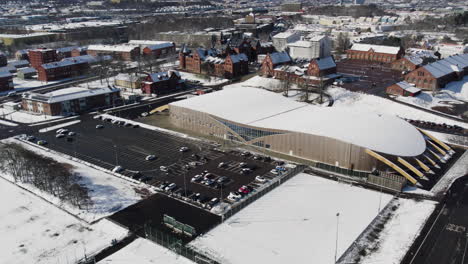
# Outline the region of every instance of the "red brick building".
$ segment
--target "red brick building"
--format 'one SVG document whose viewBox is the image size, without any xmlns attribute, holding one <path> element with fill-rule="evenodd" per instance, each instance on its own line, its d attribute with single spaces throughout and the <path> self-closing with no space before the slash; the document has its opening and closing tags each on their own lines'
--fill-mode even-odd
<svg viewBox="0 0 468 264">
<path fill-rule="evenodd" d="M 337 67 L 333 57 L 329 56 L 329 57 L 313 59 L 311 61 L 308 66 L 307 73 L 309 76 L 322 77 L 333 74 L 336 74 L 337 70 Z"/>
<path fill-rule="evenodd" d="M 424 61 L 422 57 L 408 56 L 404 56 L 404 57 L 391 63 L 391 68 L 395 70 L 402 71 L 412 71 L 416 69 L 421 66 L 422 66 L 423 62 Z"/>
<path fill-rule="evenodd" d="M 432 90 L 436 90 L 444 87 L 450 82 L 460 80 L 464 76 L 468 74 L 468 54 L 461 54 L 448 57 L 442 60 L 434 62 L 418 68 L 415 70 L 407 74 L 404 78 L 406 82 L 413 84 L 417 87 L 423 89 Z"/>
<path fill-rule="evenodd" d="M 80 56 L 87 55 L 87 47 L 75 47 L 71 52 L 71 57 L 76 57 Z"/>
<path fill-rule="evenodd" d="M 6 55 L 4 53 L 0 52 L 0 67 L 6 66 L 8 63 Z"/>
<path fill-rule="evenodd" d="M 52 49 L 43 48 L 39 48 L 37 49 L 29 50 L 28 53 L 29 60 L 32 67 L 37 69 L 43 64 L 49 63 L 51 62 L 55 62 L 59 60 L 57 54 L 56 50 Z"/>
<path fill-rule="evenodd" d="M 123 44 L 121 45 L 92 45 L 88 46 L 87 53 L 88 55 L 97 56 L 110 55 L 115 59 L 127 61 L 136 61 L 140 56 L 140 47 L 133 45 Z"/>
<path fill-rule="evenodd" d="M 147 46 L 143 48 L 143 56 L 147 56 L 153 58 L 158 58 L 166 56 L 171 54 L 175 54 L 175 43 L 171 42 L 162 42 L 162 43 L 151 45 L 147 45 Z"/>
<path fill-rule="evenodd" d="M 387 46 L 380 45 L 362 44 L 358 43 L 353 45 L 350 49 L 346 50 L 348 60 L 349 59 L 364 60 L 369 61 L 386 63 L 390 63 L 397 60 L 402 58 L 405 53 L 403 48 L 399 47 Z"/>
<path fill-rule="evenodd" d="M 421 93 L 421 89 L 417 88 L 410 84 L 405 81 L 403 81 L 392 85 L 386 88 L 386 93 L 389 94 L 403 96 L 415 96 Z"/>
<path fill-rule="evenodd" d="M 56 49 L 57 54 L 57 58 L 60 60 L 66 58 L 72 57 L 72 54 L 73 50 L 77 49 L 79 47 L 73 46 L 69 47 L 65 47 L 59 48 Z"/>
<path fill-rule="evenodd" d="M 234 53 L 230 54 L 219 54 L 217 50 L 198 48 L 194 53 L 184 47 L 179 54 L 179 67 L 184 70 L 195 73 L 201 73 L 228 78 L 235 78 L 244 75 L 248 73 L 248 64 L 249 60 L 246 54 L 242 53 L 238 54 Z"/>
<path fill-rule="evenodd" d="M 11 73 L 7 72 L 0 72 L 0 92 L 8 91 L 14 89 L 13 80 L 13 76 Z"/>
<path fill-rule="evenodd" d="M 155 94 L 159 95 L 161 94 L 165 94 L 180 88 L 183 88 L 185 84 L 180 75 L 179 72 L 171 70 L 167 72 L 161 72 L 149 74 L 142 83 L 141 89 L 143 93 L 150 94 Z"/>
<path fill-rule="evenodd" d="M 291 58 L 287 52 L 283 51 L 284 52 L 275 52 L 267 55 L 263 61 L 262 63 L 261 70 L 262 75 L 271 77 L 275 75 L 274 71 L 276 67 L 283 65 L 287 65 L 292 63 L 292 59 Z"/>
<path fill-rule="evenodd" d="M 35 93 L 24 93 L 22 100 L 22 106 L 25 110 L 36 113 L 48 115 L 67 115 L 73 113 L 79 113 L 98 108 L 115 105 L 121 103 L 120 90 L 115 88 L 100 88 L 96 89 L 78 88 L 67 88 L 43 94 Z"/>
<path fill-rule="evenodd" d="M 38 80 L 46 82 L 51 81 L 80 76 L 86 74 L 90 67 L 88 60 L 74 59 L 67 59 L 59 62 L 55 62 L 51 63 L 43 64 L 37 68 L 38 76 Z"/>
</svg>

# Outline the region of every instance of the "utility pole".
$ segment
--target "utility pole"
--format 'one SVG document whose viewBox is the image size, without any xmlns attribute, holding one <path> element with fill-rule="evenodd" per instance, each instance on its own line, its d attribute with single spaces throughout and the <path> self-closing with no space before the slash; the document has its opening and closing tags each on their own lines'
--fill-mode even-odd
<svg viewBox="0 0 468 264">
<path fill-rule="evenodd" d="M 337 258 L 337 254 L 338 240 L 339 228 L 338 230 L 339 226 L 339 219 L 340 213 L 338 213 L 340 212 L 336 213 L 337 220 L 336 221 L 336 234 L 335 249 L 335 253 L 334 258 L 335 262 L 334 263 L 336 264 Z"/>
<path fill-rule="evenodd" d="M 118 156 L 117 145 L 114 145 L 115 155 L 115 162 L 117 167 L 118 165 L 119 162 L 118 161 Z"/>
</svg>

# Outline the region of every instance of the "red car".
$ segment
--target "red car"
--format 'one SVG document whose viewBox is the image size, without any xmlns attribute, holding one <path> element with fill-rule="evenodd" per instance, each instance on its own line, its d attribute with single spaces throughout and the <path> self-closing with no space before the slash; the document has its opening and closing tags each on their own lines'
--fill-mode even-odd
<svg viewBox="0 0 468 264">
<path fill-rule="evenodd" d="M 246 194 L 250 193 L 251 189 L 246 186 L 243 186 L 239 188 L 238 191 L 239 193 Z"/>
</svg>

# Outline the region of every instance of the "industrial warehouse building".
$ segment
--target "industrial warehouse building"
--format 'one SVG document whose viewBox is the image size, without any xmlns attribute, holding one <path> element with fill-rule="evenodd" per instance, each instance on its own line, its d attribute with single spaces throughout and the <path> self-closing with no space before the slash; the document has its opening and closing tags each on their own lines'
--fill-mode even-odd
<svg viewBox="0 0 468 264">
<path fill-rule="evenodd" d="M 429 171 L 428 165 L 441 162 L 443 156 L 452 151 L 448 146 L 419 130 L 405 121 L 396 117 L 367 113 L 351 112 L 337 108 L 320 107 L 294 101 L 272 92 L 255 88 L 233 88 L 169 104 L 171 122 L 177 126 L 204 134 L 266 149 L 276 152 L 347 170 L 366 174 L 375 170 L 385 171 L 391 169 L 414 184 L 417 184 L 417 177 L 424 177 L 424 171 Z"/>
</svg>

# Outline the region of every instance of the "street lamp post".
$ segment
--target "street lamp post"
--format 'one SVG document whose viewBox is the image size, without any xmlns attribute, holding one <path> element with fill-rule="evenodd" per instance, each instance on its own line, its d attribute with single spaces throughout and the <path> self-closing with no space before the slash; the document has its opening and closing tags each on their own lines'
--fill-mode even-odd
<svg viewBox="0 0 468 264">
<path fill-rule="evenodd" d="M 337 258 L 337 254 L 338 240 L 339 228 L 338 230 L 339 226 L 339 219 L 340 213 L 338 213 L 340 212 L 336 213 L 336 218 L 337 216 L 336 223 L 336 235 L 335 248 L 334 263 L 336 264 Z"/>
<path fill-rule="evenodd" d="M 115 155 L 115 161 L 117 167 L 119 163 L 118 160 L 118 154 L 117 145 L 114 145 Z"/>
</svg>

